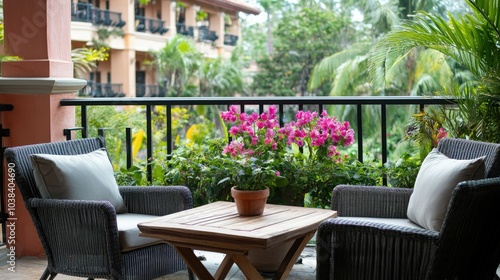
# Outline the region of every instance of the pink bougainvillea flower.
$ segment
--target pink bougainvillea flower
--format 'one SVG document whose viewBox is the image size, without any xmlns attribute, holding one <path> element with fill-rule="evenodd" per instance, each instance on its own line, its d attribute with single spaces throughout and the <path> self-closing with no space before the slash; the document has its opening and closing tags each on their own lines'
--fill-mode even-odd
<svg viewBox="0 0 500 280">
<path fill-rule="evenodd" d="M 437 139 L 440 140 L 440 139 L 448 137 L 448 132 L 442 127 L 440 128 L 439 129 L 437 135 Z"/>
</svg>

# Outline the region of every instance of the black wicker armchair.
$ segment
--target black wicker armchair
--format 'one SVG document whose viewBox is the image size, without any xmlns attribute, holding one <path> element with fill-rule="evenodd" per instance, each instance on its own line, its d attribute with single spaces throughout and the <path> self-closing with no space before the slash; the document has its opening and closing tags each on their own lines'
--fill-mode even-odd
<svg viewBox="0 0 500 280">
<path fill-rule="evenodd" d="M 127 242 L 127 233 L 133 238 L 138 238 L 139 229 L 121 228 L 121 218 L 126 216 L 129 224 L 136 227 L 135 218 L 147 216 L 154 217 L 192 208 L 192 197 L 188 188 L 180 186 L 150 187 L 119 187 L 119 191 L 129 212 L 118 215 L 110 201 L 54 199 L 43 198 L 36 184 L 29 156 L 35 154 L 70 155 L 86 154 L 106 146 L 102 137 L 84 139 L 8 148 L 5 152 L 7 162 L 15 166 L 16 181 L 26 206 L 31 216 L 47 257 L 48 265 L 40 279 L 54 278 L 58 274 L 63 274 L 87 278 L 124 279 L 152 279 L 188 268 L 173 247 L 156 240 L 150 240 L 145 244 L 124 250 L 123 244 Z"/>
<path fill-rule="evenodd" d="M 440 231 L 428 230 L 411 223 L 407 218 L 407 208 L 413 190 L 383 187 L 342 185 L 335 188 L 332 195 L 332 209 L 337 210 L 339 218 L 326 220 L 319 227 L 317 237 L 317 280 L 334 279 L 484 279 L 497 279 L 496 270 L 500 262 L 500 163 L 500 145 L 496 144 L 460 139 L 442 139 L 437 149 L 449 158 L 460 159 L 472 159 L 485 156 L 485 179 L 465 181 L 458 184 L 454 189 L 443 224 Z"/>
</svg>

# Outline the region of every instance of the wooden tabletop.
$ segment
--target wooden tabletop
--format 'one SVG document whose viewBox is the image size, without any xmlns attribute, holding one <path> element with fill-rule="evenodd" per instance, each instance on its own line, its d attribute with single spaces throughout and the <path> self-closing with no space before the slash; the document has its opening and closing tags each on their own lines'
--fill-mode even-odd
<svg viewBox="0 0 500 280">
<path fill-rule="evenodd" d="M 267 204 L 263 215 L 247 217 L 238 215 L 234 202 L 217 202 L 164 216 L 138 225 L 141 232 L 141 236 L 158 238 L 168 242 L 179 244 L 189 244 L 190 248 L 209 249 L 222 252 L 226 249 L 244 251 L 257 248 L 266 249 L 280 244 L 290 240 L 294 240 L 316 230 L 321 222 L 328 218 L 336 217 L 336 211 L 313 208 Z"/>
</svg>

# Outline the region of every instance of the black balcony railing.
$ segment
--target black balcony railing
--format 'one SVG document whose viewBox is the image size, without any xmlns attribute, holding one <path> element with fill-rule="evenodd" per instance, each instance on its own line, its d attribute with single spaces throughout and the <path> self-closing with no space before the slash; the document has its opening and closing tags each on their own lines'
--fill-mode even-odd
<svg viewBox="0 0 500 280">
<path fill-rule="evenodd" d="M 323 112 L 325 106 L 348 105 L 356 106 L 356 118 L 352 126 L 355 132 L 358 159 L 363 162 L 363 106 L 376 106 L 380 108 L 381 131 L 380 145 L 382 163 L 387 162 L 388 153 L 387 134 L 387 106 L 417 106 L 422 111 L 426 105 L 454 105 L 453 100 L 441 98 L 394 96 L 387 97 L 365 96 L 356 96 L 354 97 L 272 97 L 268 98 L 250 97 L 213 98 L 207 97 L 181 98 L 102 98 L 94 99 L 82 98 L 61 100 L 60 105 L 65 106 L 81 106 L 82 137 L 87 138 L 88 125 L 87 108 L 91 106 L 145 106 L 147 158 L 151 158 L 153 154 L 153 131 L 152 114 L 155 106 L 165 106 L 166 129 L 163 133 L 166 137 L 166 149 L 169 155 L 172 151 L 174 141 L 172 127 L 172 109 L 176 106 L 211 105 L 222 106 L 224 110 L 230 105 L 239 105 L 243 111 L 246 106 L 257 106 L 262 113 L 267 105 L 277 105 L 280 125 L 284 124 L 285 110 L 291 109 L 295 111 L 307 108 Z M 147 165 L 148 179 L 152 183 L 152 174 L 151 165 Z M 127 165 L 132 162 L 132 156 L 127 153 Z"/>
<path fill-rule="evenodd" d="M 135 17 L 136 25 L 136 31 L 141 32 L 146 32 L 163 34 L 167 32 L 168 32 L 169 29 L 164 26 L 165 25 L 165 21 L 160 20 L 136 15 Z"/>
<path fill-rule="evenodd" d="M 122 84 L 114 83 L 96 83 L 92 81 L 87 81 L 87 85 L 79 92 L 79 96 L 86 97 L 121 97 L 126 96 L 122 89 Z"/>
<path fill-rule="evenodd" d="M 176 32 L 179 34 L 187 36 L 194 37 L 194 27 L 190 26 L 187 26 L 183 23 L 177 23 L 176 26 Z"/>
<path fill-rule="evenodd" d="M 213 31 L 209 30 L 207 26 L 200 26 L 198 29 L 198 40 L 201 41 L 209 41 L 213 42 L 217 40 L 218 38 L 218 34 L 217 36 L 215 31 Z"/>
<path fill-rule="evenodd" d="M 98 25 L 111 26 L 119 28 L 123 27 L 127 23 L 121 19 L 121 13 L 107 10 L 102 10 L 95 7 L 89 3 L 72 3 L 71 17 L 73 21 L 89 22 Z"/>
<path fill-rule="evenodd" d="M 165 92 L 164 88 L 158 85 L 154 84 L 149 84 L 137 83 L 136 86 L 136 97 L 165 97 Z"/>
<path fill-rule="evenodd" d="M 235 46 L 236 46 L 238 40 L 238 36 L 229 34 L 225 34 L 224 37 L 224 45 Z"/>
<path fill-rule="evenodd" d="M 92 4 L 88 3 L 72 3 L 72 8 L 71 13 L 72 21 L 91 22 L 92 22 L 93 18 L 93 11 L 94 7 Z"/>
</svg>

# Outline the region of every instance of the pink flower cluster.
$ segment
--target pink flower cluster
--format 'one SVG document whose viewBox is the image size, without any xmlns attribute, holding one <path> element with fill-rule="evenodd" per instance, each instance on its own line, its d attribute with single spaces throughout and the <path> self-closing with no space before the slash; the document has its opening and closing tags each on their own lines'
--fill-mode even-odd
<svg viewBox="0 0 500 280">
<path fill-rule="evenodd" d="M 237 124 L 229 128 L 229 133 L 233 138 L 242 137 L 245 142 L 233 141 L 224 149 L 223 154 L 228 153 L 234 157 L 241 154 L 244 155 L 253 155 L 259 146 L 264 146 L 275 150 L 277 147 L 276 134 L 279 128 L 279 124 L 276 115 L 276 107 L 274 106 L 270 107 L 268 111 L 261 114 L 260 115 L 254 112 L 249 115 L 245 113 L 239 113 L 237 107 L 233 105 L 234 106 L 230 106 L 229 111 L 223 112 L 221 113 L 221 117 L 225 122 Z M 248 148 L 244 148 L 246 144 Z"/>
<path fill-rule="evenodd" d="M 268 110 L 261 114 L 253 113 L 249 115 L 245 113 L 238 113 L 238 106 L 230 106 L 229 111 L 220 113 L 222 118 L 226 123 L 235 124 L 229 129 L 229 133 L 233 139 L 223 150 L 224 154 L 228 153 L 234 157 L 242 155 L 252 156 L 256 154 L 261 154 L 268 150 L 274 150 L 295 144 L 299 147 L 305 147 L 309 150 L 311 155 L 314 155 L 314 151 L 319 149 L 326 148 L 326 153 L 328 157 L 335 157 L 340 154 L 335 146 L 341 145 L 348 146 L 354 143 L 354 131 L 350 127 L 349 122 L 340 122 L 334 117 L 329 117 L 325 110 L 319 117 L 318 112 L 300 111 L 296 114 L 296 120 L 286 124 L 280 129 L 276 113 L 276 106 L 270 106 Z"/>
<path fill-rule="evenodd" d="M 448 132 L 442 127 L 440 128 L 439 129 L 437 133 L 437 137 L 438 141 L 443 138 L 449 137 L 448 136 Z"/>
<path fill-rule="evenodd" d="M 340 154 L 337 150 L 336 146 L 340 145 L 347 146 L 354 144 L 354 131 L 350 127 L 349 122 L 340 122 L 334 117 L 329 117 L 326 111 L 324 111 L 319 118 L 318 112 L 300 111 L 296 114 L 296 121 L 287 124 L 279 130 L 279 134 L 285 136 L 287 140 L 287 145 L 294 143 L 301 148 L 307 143 L 310 148 L 326 146 L 328 157 L 338 156 Z"/>
</svg>

